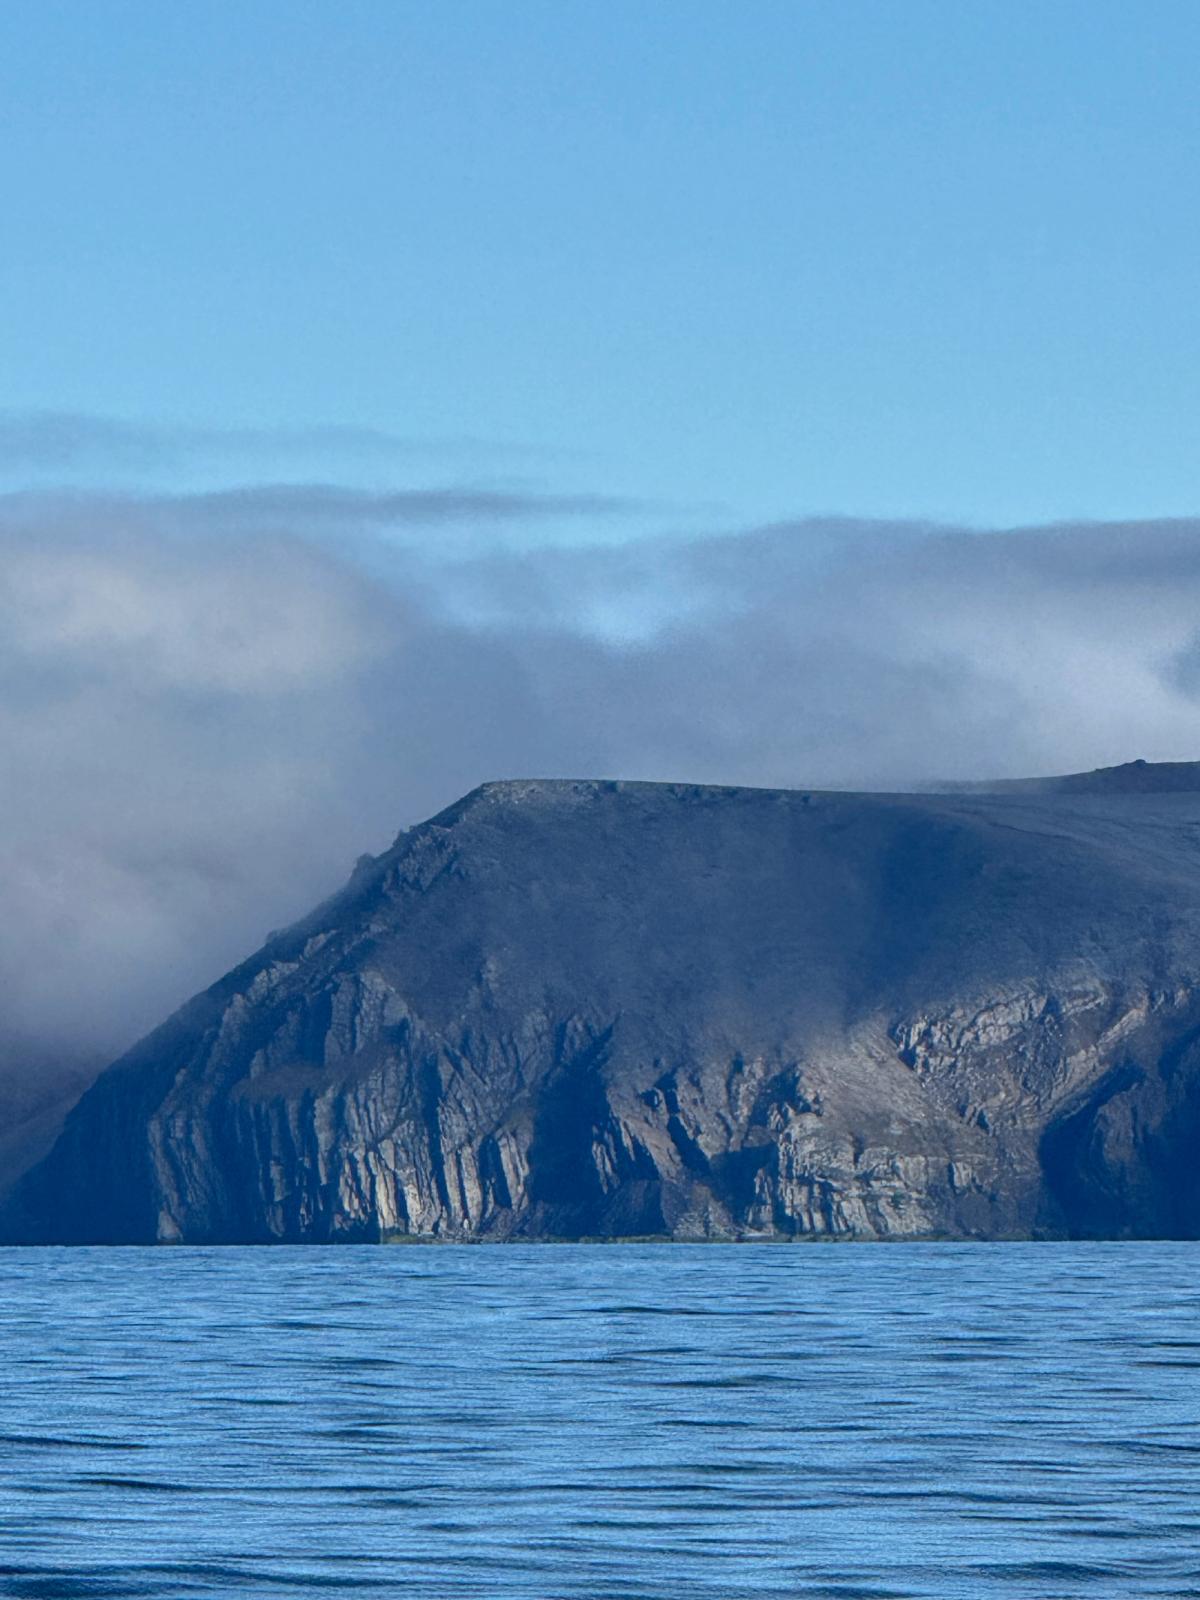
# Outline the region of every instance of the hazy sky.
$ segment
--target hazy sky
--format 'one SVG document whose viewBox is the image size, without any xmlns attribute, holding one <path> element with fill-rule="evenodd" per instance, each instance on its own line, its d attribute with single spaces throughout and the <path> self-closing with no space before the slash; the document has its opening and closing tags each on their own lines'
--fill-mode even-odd
<svg viewBox="0 0 1200 1600">
<path fill-rule="evenodd" d="M 739 783 L 879 786 L 1200 756 L 1200 222 L 1194 194 L 1200 132 L 1200 5 L 1151 3 L 690 0 L 320 0 L 9 0 L 0 18 L 0 1061 L 117 1050 L 345 878 L 355 858 L 489 777 L 591 775 Z"/>
<path fill-rule="evenodd" d="M 885 0 L 411 0 L 9 0 L 0 50 L 0 405 L 162 423 L 291 430 L 291 452 L 242 446 L 230 475 L 346 472 L 318 424 L 389 431 L 408 443 L 403 482 L 528 480 L 649 501 L 641 526 L 697 528 L 816 513 L 947 518 L 990 525 L 1065 518 L 1185 514 L 1200 505 L 1200 250 L 1195 178 L 1200 150 L 1200 8 L 1189 0 Z M 354 473 L 392 484 L 394 463 L 361 451 Z"/>
</svg>

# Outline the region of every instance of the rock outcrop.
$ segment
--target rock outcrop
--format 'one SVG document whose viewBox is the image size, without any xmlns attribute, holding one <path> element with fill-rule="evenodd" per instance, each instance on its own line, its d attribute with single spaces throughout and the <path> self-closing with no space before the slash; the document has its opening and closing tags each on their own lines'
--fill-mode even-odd
<svg viewBox="0 0 1200 1600">
<path fill-rule="evenodd" d="M 410 1238 L 1200 1235 L 1200 779 L 1188 790 L 1173 768 L 1168 792 L 1112 781 L 994 794 L 854 795 L 603 782 L 513 782 L 487 785 L 359 866 L 346 889 L 191 1003 L 101 1076 L 76 1107 L 51 1152 L 19 1185 L 3 1219 L 6 1238 L 33 1241 L 367 1241 Z"/>
</svg>

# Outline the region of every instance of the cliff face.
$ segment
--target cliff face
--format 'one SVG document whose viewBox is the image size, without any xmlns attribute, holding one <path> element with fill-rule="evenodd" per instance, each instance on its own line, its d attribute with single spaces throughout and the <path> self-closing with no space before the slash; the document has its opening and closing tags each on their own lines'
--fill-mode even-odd
<svg viewBox="0 0 1200 1600">
<path fill-rule="evenodd" d="M 878 796 L 583 782 L 489 784 L 359 867 L 348 888 L 183 1010 L 103 1075 L 76 1108 L 52 1151 L 20 1185 L 4 1219 L 8 1238 L 63 1241 L 372 1240 L 405 1234 L 445 1237 L 1145 1234 L 1200 1235 L 1200 793 L 1087 792 Z"/>
</svg>

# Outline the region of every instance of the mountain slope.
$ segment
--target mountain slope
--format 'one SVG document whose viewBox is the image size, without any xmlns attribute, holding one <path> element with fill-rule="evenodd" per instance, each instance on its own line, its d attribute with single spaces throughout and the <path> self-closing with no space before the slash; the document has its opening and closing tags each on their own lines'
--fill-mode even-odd
<svg viewBox="0 0 1200 1600">
<path fill-rule="evenodd" d="M 359 867 L 348 888 L 189 1005 L 106 1072 L 76 1107 L 52 1152 L 20 1185 L 3 1222 L 7 1238 L 69 1241 L 268 1241 L 445 1237 L 1142 1234 L 1200 1234 L 1200 1189 L 1193 1174 L 1200 1106 L 1200 793 L 1081 790 L 888 796 L 587 782 L 488 784 Z"/>
<path fill-rule="evenodd" d="M 929 792 L 992 794 L 1153 794 L 1194 792 L 1200 789 L 1200 762 L 1171 762 L 1153 763 L 1140 759 L 1110 767 L 1095 769 L 1089 772 L 1040 777 L 951 783 L 927 786 Z"/>
</svg>

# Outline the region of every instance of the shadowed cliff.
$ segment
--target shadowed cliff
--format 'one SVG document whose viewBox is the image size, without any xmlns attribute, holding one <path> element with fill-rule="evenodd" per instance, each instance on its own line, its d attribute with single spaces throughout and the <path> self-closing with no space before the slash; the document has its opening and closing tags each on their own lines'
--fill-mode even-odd
<svg viewBox="0 0 1200 1600">
<path fill-rule="evenodd" d="M 20 1183 L 3 1219 L 6 1237 L 32 1241 L 273 1241 L 436 1237 L 1198 1235 L 1200 1118 L 1200 800 L 1195 769 L 1137 767 L 986 793 L 858 795 L 595 782 L 515 782 L 486 785 L 359 867 L 345 890 L 190 1004 L 105 1073 L 78 1104 L 49 1155 Z"/>
</svg>

